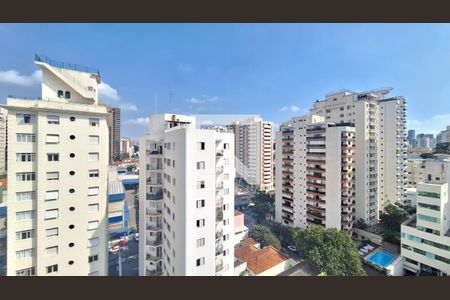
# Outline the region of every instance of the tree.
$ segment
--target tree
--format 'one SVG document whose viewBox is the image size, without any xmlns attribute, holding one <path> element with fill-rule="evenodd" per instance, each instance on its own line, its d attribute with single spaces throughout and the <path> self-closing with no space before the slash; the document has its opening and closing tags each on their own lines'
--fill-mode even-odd
<svg viewBox="0 0 450 300">
<path fill-rule="evenodd" d="M 450 154 L 450 142 L 446 142 L 444 143 L 440 143 L 436 144 L 434 151 L 434 153 L 437 153 Z"/>
<path fill-rule="evenodd" d="M 434 156 L 434 154 L 432 153 L 422 153 L 421 152 L 420 157 L 424 159 L 433 158 Z"/>
<path fill-rule="evenodd" d="M 320 226 L 313 226 L 294 230 L 294 243 L 299 252 L 304 256 L 310 260 L 310 262 L 320 270 L 330 276 L 361 276 L 366 275 L 364 270 L 357 250 L 352 240 L 346 231 L 339 231 L 334 228 L 325 229 Z"/>
<path fill-rule="evenodd" d="M 385 208 L 385 212 L 380 213 L 380 223 L 382 227 L 382 235 L 385 240 L 392 243 L 396 244 L 400 244 L 400 237 L 401 223 L 406 219 L 407 213 L 404 208 L 404 207 L 398 204 L 393 205 L 389 203 Z"/>
<path fill-rule="evenodd" d="M 293 243 L 293 228 L 289 226 L 284 225 L 278 222 L 271 221 L 267 221 L 267 224 L 270 229 L 280 241 L 281 245 L 292 245 Z"/>
<path fill-rule="evenodd" d="M 254 239 L 260 243 L 262 247 L 269 245 L 273 246 L 274 248 L 279 249 L 281 248 L 280 242 L 277 238 L 270 230 L 267 226 L 263 225 L 257 225 L 250 229 L 249 233 L 249 237 L 253 238 Z"/>
<path fill-rule="evenodd" d="M 270 212 L 270 204 L 265 202 L 256 202 L 254 207 L 253 208 L 253 212 L 257 221 L 260 222 L 265 219 L 266 215 Z"/>
<path fill-rule="evenodd" d="M 355 223 L 355 227 L 363 230 L 367 229 L 368 227 L 367 223 L 364 223 L 366 222 L 362 219 L 358 219 L 356 225 Z"/>
</svg>

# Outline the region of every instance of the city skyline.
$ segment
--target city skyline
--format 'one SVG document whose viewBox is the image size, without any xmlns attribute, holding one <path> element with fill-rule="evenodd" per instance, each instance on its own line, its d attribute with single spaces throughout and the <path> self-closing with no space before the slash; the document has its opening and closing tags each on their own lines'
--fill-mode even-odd
<svg viewBox="0 0 450 300">
<path fill-rule="evenodd" d="M 40 76 L 30 60 L 35 53 L 43 53 L 57 60 L 92 66 L 99 69 L 104 80 L 100 90 L 100 100 L 106 104 L 122 108 L 122 135 L 136 139 L 147 132 L 148 116 L 156 112 L 167 112 L 181 114 L 258 114 L 266 120 L 274 122 L 277 130 L 279 124 L 295 116 L 305 115 L 313 102 L 325 94 L 345 88 L 354 91 L 363 91 L 385 86 L 394 87 L 394 93 L 404 95 L 408 101 L 409 129 L 415 129 L 417 133 L 440 133 L 450 122 L 450 114 L 440 108 L 447 102 L 450 59 L 446 57 L 450 44 L 446 37 L 450 30 L 447 24 L 193 24 L 0 24 L 0 36 L 5 42 L 0 53 L 10 59 L 0 61 L 0 96 L 4 101 L 9 94 L 31 98 L 40 95 Z M 138 43 L 141 47 L 134 47 L 132 43 Z M 158 105 L 155 109 L 155 93 Z"/>
</svg>

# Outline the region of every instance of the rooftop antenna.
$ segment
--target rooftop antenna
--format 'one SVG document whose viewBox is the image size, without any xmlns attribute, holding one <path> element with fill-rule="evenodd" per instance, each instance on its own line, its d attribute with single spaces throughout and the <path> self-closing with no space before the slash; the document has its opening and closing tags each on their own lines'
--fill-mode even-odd
<svg viewBox="0 0 450 300">
<path fill-rule="evenodd" d="M 157 114 L 157 93 L 155 92 L 154 102 L 155 108 L 155 114 Z"/>
</svg>

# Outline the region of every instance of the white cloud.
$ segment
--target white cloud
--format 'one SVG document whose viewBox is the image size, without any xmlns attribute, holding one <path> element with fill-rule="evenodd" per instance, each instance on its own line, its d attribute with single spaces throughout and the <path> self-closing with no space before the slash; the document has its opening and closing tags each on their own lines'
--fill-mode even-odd
<svg viewBox="0 0 450 300">
<path fill-rule="evenodd" d="M 423 133 L 429 133 L 438 134 L 440 131 L 445 130 L 447 125 L 450 125 L 450 114 L 438 114 L 433 116 L 427 120 L 418 120 L 412 119 L 408 120 L 408 124 L 407 125 L 408 129 L 414 129 L 416 132 L 416 134 Z"/>
<path fill-rule="evenodd" d="M 132 119 L 127 120 L 125 123 L 126 124 L 136 125 L 141 126 L 148 126 L 149 122 L 149 117 L 144 117 L 146 118 L 141 117 L 140 118 Z"/>
<path fill-rule="evenodd" d="M 99 84 L 98 89 L 99 95 L 100 97 L 104 97 L 106 100 L 119 101 L 120 99 L 120 97 L 116 89 L 112 88 L 111 86 L 106 83 L 103 82 Z"/>
<path fill-rule="evenodd" d="M 300 108 L 294 105 L 290 105 L 292 106 L 283 106 L 280 110 L 280 112 L 287 112 L 285 111 L 293 112 L 297 112 L 301 109 Z"/>
<path fill-rule="evenodd" d="M 128 111 L 137 111 L 138 109 L 136 105 L 132 103 L 122 103 L 124 104 L 120 104 L 119 107 L 121 110 Z"/>
<path fill-rule="evenodd" d="M 9 84 L 23 86 L 32 86 L 40 83 L 42 79 L 42 72 L 41 70 L 37 70 L 31 74 L 29 75 L 23 75 L 18 72 L 19 71 L 13 70 L 10 70 L 6 71 L 0 71 L 0 83 L 4 83 Z"/>
<path fill-rule="evenodd" d="M 213 97 L 203 95 L 203 99 L 195 98 L 194 97 L 186 100 L 185 101 L 191 104 L 204 104 L 210 102 L 216 102 L 220 98 L 216 96 L 211 96 Z"/>
</svg>

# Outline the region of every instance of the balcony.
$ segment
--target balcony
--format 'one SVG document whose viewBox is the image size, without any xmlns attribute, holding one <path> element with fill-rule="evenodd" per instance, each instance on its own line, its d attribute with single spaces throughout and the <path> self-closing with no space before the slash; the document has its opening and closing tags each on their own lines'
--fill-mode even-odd
<svg viewBox="0 0 450 300">
<path fill-rule="evenodd" d="M 217 230 L 215 235 L 216 239 L 221 239 L 223 236 L 223 229 L 218 229 L 220 230 Z"/>
<path fill-rule="evenodd" d="M 161 192 L 157 193 L 147 193 L 146 196 L 146 200 L 162 200 L 163 198 L 163 193 Z"/>
<path fill-rule="evenodd" d="M 293 219 L 292 219 L 289 217 L 285 215 L 283 215 L 282 218 L 284 220 L 291 224 L 292 222 L 293 224 Z"/>
<path fill-rule="evenodd" d="M 312 182 L 310 181 L 306 181 L 306 183 L 307 187 L 311 187 L 322 188 L 322 189 L 326 187 L 326 185 L 321 183 Z"/>
<path fill-rule="evenodd" d="M 288 190 L 284 190 L 283 188 L 282 193 L 284 194 L 291 195 L 292 197 L 293 194 L 294 193 Z"/>
<path fill-rule="evenodd" d="M 221 242 L 217 243 L 216 244 L 216 248 L 215 255 L 217 256 L 223 254 L 223 246 Z"/>
<path fill-rule="evenodd" d="M 162 147 L 161 149 L 157 150 L 146 150 L 146 155 L 162 155 L 163 153 Z"/>
<path fill-rule="evenodd" d="M 323 165 L 325 165 L 326 162 L 323 160 L 317 160 L 311 159 L 307 159 L 307 164 Z"/>
<path fill-rule="evenodd" d="M 292 205 L 288 205 L 284 203 L 282 204 L 282 208 L 284 208 L 292 210 L 294 207 Z"/>
<path fill-rule="evenodd" d="M 216 175 L 219 175 L 223 173 L 224 169 L 223 165 L 222 167 L 220 167 L 216 169 Z"/>
<path fill-rule="evenodd" d="M 221 259 L 220 261 L 217 265 L 216 263 L 215 271 L 217 272 L 221 272 L 219 271 L 223 270 L 223 263 Z"/>
<path fill-rule="evenodd" d="M 223 156 L 224 155 L 224 151 L 221 149 L 222 150 L 217 150 L 216 153 L 216 158 L 219 158 Z"/>
<path fill-rule="evenodd" d="M 319 204 L 326 204 L 326 201 L 321 199 L 309 197 L 307 195 L 306 200 L 308 201 Z"/>
<path fill-rule="evenodd" d="M 162 260 L 162 257 L 158 256 L 154 256 L 149 254 L 146 254 L 146 260 L 149 261 L 156 262 Z"/>
<path fill-rule="evenodd" d="M 146 178 L 148 179 L 146 181 L 147 185 L 161 185 L 163 184 L 162 179 L 159 178 L 159 179 Z"/>
<path fill-rule="evenodd" d="M 162 274 L 162 270 L 146 270 L 146 276 L 161 276 Z"/>
<path fill-rule="evenodd" d="M 316 212 L 311 211 L 307 211 L 306 213 L 307 217 L 311 218 L 316 220 L 317 219 L 322 221 L 325 220 L 325 216 L 320 214 Z"/>
<path fill-rule="evenodd" d="M 282 170 L 282 174 L 293 175 L 293 172 L 288 170 Z"/>
<path fill-rule="evenodd" d="M 322 197 L 326 195 L 325 191 L 320 191 L 316 190 L 306 189 L 306 192 L 314 195 L 320 196 Z"/>
<path fill-rule="evenodd" d="M 306 129 L 306 134 L 322 134 L 326 132 L 325 128 L 317 128 L 313 129 Z"/>
<path fill-rule="evenodd" d="M 325 153 L 319 152 L 307 152 L 306 155 L 307 156 L 321 157 L 325 157 L 326 155 Z"/>
<path fill-rule="evenodd" d="M 308 149 L 324 149 L 327 147 L 324 145 L 317 145 L 309 144 L 305 147 Z"/>
<path fill-rule="evenodd" d="M 310 204 L 306 204 L 307 208 L 308 209 L 320 212 L 325 212 L 325 208 L 320 207 L 311 205 Z"/>
<path fill-rule="evenodd" d="M 146 245 L 153 246 L 155 247 L 158 246 L 162 245 L 162 239 L 150 240 L 147 239 L 146 241 Z"/>
<path fill-rule="evenodd" d="M 151 209 L 147 208 L 146 211 L 146 215 L 149 216 L 155 216 L 160 215 L 162 214 L 162 210 L 160 209 Z"/>
<path fill-rule="evenodd" d="M 309 172 L 325 173 L 326 171 L 326 169 L 320 168 L 306 167 L 306 171 Z"/>
<path fill-rule="evenodd" d="M 161 224 L 157 224 L 155 225 L 147 225 L 146 230 L 147 228 L 147 231 L 157 232 L 162 230 L 162 226 Z"/>
<path fill-rule="evenodd" d="M 216 222 L 222 222 L 223 220 L 223 209 L 221 208 L 216 208 Z"/>
<path fill-rule="evenodd" d="M 307 141 L 325 141 L 326 139 L 326 137 L 324 136 L 313 136 L 311 137 L 307 137 Z"/>
<path fill-rule="evenodd" d="M 317 225 L 324 226 L 321 221 L 319 221 L 307 219 L 307 224 L 310 225 Z"/>
<path fill-rule="evenodd" d="M 222 206 L 224 202 L 224 201 L 223 197 L 219 197 L 221 198 L 216 199 L 216 206 Z"/>
</svg>

